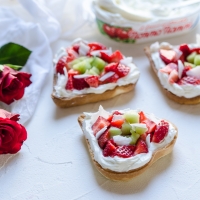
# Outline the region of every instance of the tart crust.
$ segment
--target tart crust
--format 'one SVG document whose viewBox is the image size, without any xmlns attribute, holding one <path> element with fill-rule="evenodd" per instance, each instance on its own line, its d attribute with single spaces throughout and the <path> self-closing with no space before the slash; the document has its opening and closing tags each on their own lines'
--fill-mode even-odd
<svg viewBox="0 0 200 200">
<path fill-rule="evenodd" d="M 74 97 L 58 97 L 55 95 L 55 91 L 54 87 L 57 81 L 57 77 L 54 73 L 53 87 L 53 91 L 51 95 L 52 98 L 54 102 L 58 107 L 65 108 L 82 105 L 90 103 L 92 103 L 104 100 L 110 99 L 116 96 L 130 91 L 134 89 L 137 82 L 134 84 L 130 84 L 122 86 L 116 86 L 114 89 L 105 91 L 104 93 L 98 94 L 93 93 L 78 95 Z"/>
<path fill-rule="evenodd" d="M 163 157 L 172 152 L 172 151 L 178 135 L 178 130 L 176 126 L 174 125 L 173 125 L 174 127 L 177 131 L 177 133 L 172 141 L 166 146 L 165 147 L 154 152 L 150 161 L 145 165 L 139 168 L 125 172 L 117 172 L 107 169 L 103 168 L 94 158 L 94 155 L 89 143 L 89 141 L 85 138 L 92 161 L 95 166 L 100 173 L 107 178 L 114 181 L 128 181 L 144 172 L 145 171 L 155 162 L 159 159 Z M 83 123 L 85 116 L 84 114 L 83 114 L 78 117 L 78 121 L 81 128 L 84 133 L 83 127 Z"/>
<path fill-rule="evenodd" d="M 180 104 L 196 104 L 200 103 L 200 96 L 197 96 L 192 98 L 180 97 L 174 94 L 166 89 L 162 86 L 163 90 L 167 97 L 176 102 Z M 145 47 L 144 49 L 145 53 L 147 56 L 150 62 L 150 64 L 152 68 L 156 75 L 157 75 L 158 71 L 156 68 L 155 64 L 151 56 L 150 48 L 149 47 Z"/>
</svg>

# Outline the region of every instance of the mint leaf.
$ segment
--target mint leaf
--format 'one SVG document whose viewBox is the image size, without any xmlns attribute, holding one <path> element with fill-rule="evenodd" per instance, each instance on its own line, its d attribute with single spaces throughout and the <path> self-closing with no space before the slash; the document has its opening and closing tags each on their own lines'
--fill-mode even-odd
<svg viewBox="0 0 200 200">
<path fill-rule="evenodd" d="M 13 43 L 9 43 L 4 45 L 0 48 L 0 64 L 6 64 L 8 63 L 12 65 L 24 66 L 26 63 L 31 53 L 31 51 L 22 46 L 18 44 Z"/>
<path fill-rule="evenodd" d="M 23 68 L 23 66 L 14 65 L 10 64 L 4 64 L 7 66 L 13 69 L 18 71 L 19 70 Z"/>
</svg>

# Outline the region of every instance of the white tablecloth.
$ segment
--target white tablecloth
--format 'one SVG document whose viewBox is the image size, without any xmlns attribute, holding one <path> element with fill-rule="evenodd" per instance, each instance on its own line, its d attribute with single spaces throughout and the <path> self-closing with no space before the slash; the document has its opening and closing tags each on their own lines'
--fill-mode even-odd
<svg viewBox="0 0 200 200">
<path fill-rule="evenodd" d="M 199 126 L 200 118 L 200 105 L 180 105 L 168 99 L 163 92 L 157 78 L 149 66 L 149 62 L 143 51 L 144 46 L 150 44 L 124 44 L 115 42 L 108 39 L 103 36 L 98 32 L 97 27 L 94 22 L 81 27 L 79 32 L 83 32 L 83 38 L 90 41 L 98 41 L 112 47 L 114 50 L 119 49 L 125 56 L 133 56 L 135 63 L 141 71 L 141 75 L 134 91 L 119 96 L 109 100 L 66 109 L 59 109 L 53 102 L 51 98 L 53 74 L 53 70 L 48 74 L 33 116 L 25 125 L 28 132 L 28 137 L 19 153 L 15 155 L 0 155 L 0 200 L 69 200 L 73 199 L 86 200 L 103 200 L 101 199 L 127 200 L 138 199 L 136 200 L 152 199 L 156 200 L 165 199 L 176 200 L 174 199 L 189 200 L 198 199 L 200 194 L 200 130 Z M 166 156 L 155 163 L 144 173 L 128 182 L 113 182 L 105 178 L 96 170 L 91 161 L 82 132 L 77 121 L 77 117 L 83 112 L 96 112 L 100 104 L 106 109 L 110 111 L 115 109 L 134 108 L 139 108 L 147 112 L 153 113 L 159 117 L 169 120 L 178 126 L 179 135 L 172 154 Z M 195 42 L 195 35 L 200 29 L 199 27 L 188 34 L 164 40 L 173 44 L 188 43 Z M 50 45 L 54 54 L 62 46 L 69 44 L 70 40 L 64 40 L 60 39 Z M 91 30 L 88 32 L 88 25 Z"/>
</svg>

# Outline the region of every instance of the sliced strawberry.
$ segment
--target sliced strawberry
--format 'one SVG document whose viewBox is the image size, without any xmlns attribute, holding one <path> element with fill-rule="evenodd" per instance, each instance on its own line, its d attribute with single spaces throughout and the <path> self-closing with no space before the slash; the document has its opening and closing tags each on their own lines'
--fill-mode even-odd
<svg viewBox="0 0 200 200">
<path fill-rule="evenodd" d="M 98 87 L 99 83 L 99 79 L 98 76 L 91 76 L 86 78 L 85 79 L 85 80 L 88 84 L 90 87 L 96 87 L 94 88 Z"/>
<path fill-rule="evenodd" d="M 177 84 L 181 85 L 190 84 L 195 85 L 199 85 L 200 84 L 200 80 L 194 77 L 190 76 L 185 76 L 177 82 L 179 83 Z"/>
<path fill-rule="evenodd" d="M 109 137 L 110 135 L 108 131 L 108 130 L 104 132 L 98 139 L 98 143 L 101 149 L 104 149 L 108 140 L 111 138 Z"/>
<path fill-rule="evenodd" d="M 134 154 L 135 155 L 142 153 L 148 153 L 148 149 L 147 145 L 145 141 L 141 139 L 138 139 L 137 143 L 136 144 L 136 148 Z"/>
<path fill-rule="evenodd" d="M 186 72 L 192 68 L 191 66 L 185 66 L 183 70 L 182 77 L 183 77 L 187 76 Z"/>
<path fill-rule="evenodd" d="M 108 140 L 110 141 L 107 141 L 106 145 L 103 151 L 103 155 L 106 157 L 111 156 L 109 157 L 114 157 L 115 156 L 116 146 L 115 146 L 113 141 L 112 140 Z"/>
<path fill-rule="evenodd" d="M 79 71 L 73 70 L 75 69 L 70 69 L 68 72 L 68 76 L 72 76 L 80 74 L 79 73 Z"/>
<path fill-rule="evenodd" d="M 124 123 L 124 119 L 118 119 L 120 120 L 111 121 L 111 125 L 118 128 L 121 128 L 123 123 Z"/>
<path fill-rule="evenodd" d="M 117 72 L 117 69 L 118 63 L 111 63 L 107 65 L 107 67 L 106 65 L 104 69 L 105 71 L 106 72 L 111 72 L 109 71 L 116 72 Z"/>
<path fill-rule="evenodd" d="M 168 80 L 171 84 L 175 83 L 179 80 L 178 73 L 176 70 L 172 70 L 170 74 L 169 75 Z"/>
<path fill-rule="evenodd" d="M 116 73 L 114 74 L 108 78 L 103 81 L 100 82 L 100 84 L 104 84 L 118 82 L 116 81 L 120 78 L 119 77 Z"/>
<path fill-rule="evenodd" d="M 78 57 L 78 53 L 72 48 L 68 48 L 70 49 L 67 49 L 68 56 L 67 57 L 67 63 L 72 61 Z"/>
<path fill-rule="evenodd" d="M 109 62 L 119 62 L 122 58 L 123 60 L 123 56 L 119 50 L 115 51 L 111 56 L 111 61 Z"/>
<path fill-rule="evenodd" d="M 90 46 L 90 51 L 101 50 L 105 50 L 106 48 L 107 47 L 97 42 L 90 42 L 92 43 L 88 43 L 89 48 Z"/>
<path fill-rule="evenodd" d="M 150 133 L 155 131 L 156 127 L 156 123 L 152 121 L 147 118 L 148 119 L 143 120 L 142 123 L 146 124 L 146 125 L 148 129 L 147 133 Z"/>
<path fill-rule="evenodd" d="M 118 77 L 123 77 L 127 75 L 129 73 L 130 69 L 130 68 L 124 65 L 119 63 L 117 67 L 117 71 L 115 72 L 120 76 Z"/>
<path fill-rule="evenodd" d="M 149 133 L 146 132 L 144 133 L 141 135 L 140 134 L 140 139 L 144 140 L 145 142 L 146 140 L 146 138 Z"/>
<path fill-rule="evenodd" d="M 174 63 L 170 63 L 164 67 L 159 70 L 164 73 L 170 74 L 173 69 L 174 71 L 174 69 L 178 71 L 178 65 Z"/>
<path fill-rule="evenodd" d="M 141 111 L 139 113 L 140 117 L 139 120 L 141 124 L 144 120 L 148 119 L 147 118 L 144 113 L 145 112 Z"/>
<path fill-rule="evenodd" d="M 73 76 L 72 81 L 73 79 L 73 85 L 74 89 L 81 90 L 85 88 L 88 88 L 89 86 L 87 82 L 86 82 L 84 78 L 74 78 Z"/>
<path fill-rule="evenodd" d="M 191 48 L 190 53 L 195 52 L 198 54 L 200 54 L 200 48 L 198 47 L 192 49 Z"/>
<path fill-rule="evenodd" d="M 73 90 L 74 89 L 73 84 L 72 76 L 69 76 L 68 79 L 68 81 L 65 88 L 67 90 Z"/>
<path fill-rule="evenodd" d="M 113 114 L 114 115 L 121 115 L 123 114 L 118 111 L 114 111 Z"/>
<path fill-rule="evenodd" d="M 164 139 L 164 138 L 167 134 L 169 130 L 169 126 L 168 122 L 167 122 L 163 120 L 157 125 L 157 126 L 153 134 L 152 140 L 150 141 L 157 143 L 158 143 Z"/>
<path fill-rule="evenodd" d="M 66 56 L 64 56 L 60 58 L 56 65 L 56 73 L 64 74 L 63 68 L 66 67 Z"/>
<path fill-rule="evenodd" d="M 184 56 L 186 57 L 191 53 L 190 49 L 187 44 L 182 44 L 181 46 L 180 44 L 179 50 L 182 51 Z"/>
<path fill-rule="evenodd" d="M 104 52 L 100 52 L 101 56 L 99 57 L 102 59 L 106 62 L 110 63 L 111 61 L 111 56 Z"/>
<path fill-rule="evenodd" d="M 72 48 L 75 52 L 79 53 L 79 49 L 80 45 L 78 44 L 74 44 L 72 47 Z"/>
<path fill-rule="evenodd" d="M 168 64 L 173 62 L 173 63 L 178 61 L 176 59 L 177 55 L 176 57 L 176 52 L 174 50 L 170 50 L 160 49 L 160 51 L 159 51 L 161 59 L 166 63 L 164 64 Z"/>
<path fill-rule="evenodd" d="M 110 122 L 103 117 L 101 116 L 99 116 L 95 123 L 92 125 L 92 129 L 95 136 L 96 136 L 96 133 L 102 129 L 102 128 L 107 127 L 110 125 Z"/>
<path fill-rule="evenodd" d="M 117 146 L 117 147 L 114 154 L 116 155 L 114 156 L 118 156 L 124 158 L 128 158 L 134 155 L 135 147 L 136 149 L 135 145 L 124 145 L 122 146 Z"/>
</svg>

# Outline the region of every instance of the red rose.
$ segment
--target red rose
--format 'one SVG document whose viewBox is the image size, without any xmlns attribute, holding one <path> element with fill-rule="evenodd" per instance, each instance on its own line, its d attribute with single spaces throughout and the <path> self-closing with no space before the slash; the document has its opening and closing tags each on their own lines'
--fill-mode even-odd
<svg viewBox="0 0 200 200">
<path fill-rule="evenodd" d="M 30 80 L 31 74 L 30 74 L 23 72 L 16 71 L 7 66 L 6 67 L 4 64 L 3 69 L 0 73 L 0 101 L 1 101 L 7 104 L 10 104 L 15 101 L 13 100 L 18 100 L 22 98 L 24 94 L 25 87 L 29 86 L 32 82 Z"/>
<path fill-rule="evenodd" d="M 16 153 L 20 150 L 23 143 L 27 138 L 27 134 L 26 129 L 20 124 L 16 122 L 19 120 L 19 114 L 12 114 L 4 110 L 0 109 L 0 154 L 8 154 L 8 153 L 12 154 Z"/>
</svg>

